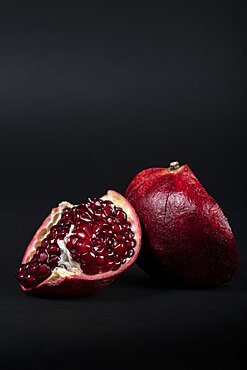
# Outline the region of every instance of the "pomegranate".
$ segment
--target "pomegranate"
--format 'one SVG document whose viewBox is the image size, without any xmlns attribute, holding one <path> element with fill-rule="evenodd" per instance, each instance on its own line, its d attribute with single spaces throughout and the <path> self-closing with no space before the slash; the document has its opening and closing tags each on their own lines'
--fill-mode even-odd
<svg viewBox="0 0 247 370">
<path fill-rule="evenodd" d="M 131 202 L 140 218 L 143 231 L 143 246 L 137 261 L 140 267 L 148 273 L 169 283 L 176 283 L 195 286 L 214 286 L 231 280 L 237 269 L 237 251 L 234 236 L 227 220 L 218 204 L 207 192 L 187 165 L 180 166 L 178 162 L 172 162 L 169 168 L 151 168 L 143 171 L 136 175 L 126 190 L 126 198 Z"/>
<path fill-rule="evenodd" d="M 16 275 L 22 290 L 34 293 L 56 295 L 76 295 L 91 294 L 108 285 L 122 272 L 128 268 L 136 259 L 141 245 L 141 230 L 138 216 L 128 201 L 122 195 L 110 189 L 106 195 L 98 199 L 94 198 L 75 206 L 65 201 L 60 203 L 58 207 L 52 209 L 51 213 L 45 220 L 35 234 L 25 252 L 21 265 L 17 271 Z"/>
</svg>

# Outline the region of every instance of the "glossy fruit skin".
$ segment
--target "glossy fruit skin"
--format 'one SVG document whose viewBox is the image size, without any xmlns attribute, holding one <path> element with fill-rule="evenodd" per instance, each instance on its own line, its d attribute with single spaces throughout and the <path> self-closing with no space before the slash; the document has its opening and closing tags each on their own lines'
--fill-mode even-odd
<svg viewBox="0 0 247 370">
<path fill-rule="evenodd" d="M 169 168 L 152 168 L 142 171 L 132 180 L 125 193 L 126 198 L 131 202 L 140 218 L 143 232 L 143 244 L 137 262 L 142 269 L 151 275 L 160 279 L 168 284 L 172 283 L 193 286 L 215 286 L 230 281 L 236 272 L 238 263 L 238 258 L 235 239 L 228 222 L 220 207 L 213 198 L 209 195 L 188 166 L 184 165 L 177 170 L 171 172 Z"/>
</svg>

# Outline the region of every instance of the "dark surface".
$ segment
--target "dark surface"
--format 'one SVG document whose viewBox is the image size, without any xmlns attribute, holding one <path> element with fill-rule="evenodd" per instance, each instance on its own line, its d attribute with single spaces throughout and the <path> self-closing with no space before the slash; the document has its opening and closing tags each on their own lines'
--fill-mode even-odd
<svg viewBox="0 0 247 370">
<path fill-rule="evenodd" d="M 246 89 L 246 45 L 245 12 L 240 3 L 216 5 L 212 2 L 179 3 L 175 1 L 167 5 L 127 3 L 97 5 L 90 3 L 64 5 L 60 2 L 50 2 L 48 6 L 41 2 L 0 2 L 0 52 L 1 192 L 1 328 L 0 359 L 1 369 L 73 369 L 78 368 L 97 369 L 136 369 L 137 362 L 144 369 L 212 369 L 241 368 L 240 363 L 246 360 L 247 298 L 246 227 L 245 155 Z M 163 288 L 134 266 L 109 287 L 94 297 L 62 300 L 34 298 L 22 293 L 13 275 L 33 234 L 52 206 L 65 199 L 76 202 L 93 195 L 102 195 L 109 187 L 123 192 L 134 175 L 142 169 L 152 166 L 166 166 L 173 160 L 188 163 L 211 195 L 215 197 L 228 217 L 236 236 L 239 253 L 239 270 L 233 282 L 217 289 L 194 290 Z"/>
</svg>

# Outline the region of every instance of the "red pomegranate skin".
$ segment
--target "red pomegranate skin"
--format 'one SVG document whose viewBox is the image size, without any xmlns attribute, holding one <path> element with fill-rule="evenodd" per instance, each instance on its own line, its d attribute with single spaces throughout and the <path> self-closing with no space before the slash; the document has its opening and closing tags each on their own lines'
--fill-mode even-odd
<svg viewBox="0 0 247 370">
<path fill-rule="evenodd" d="M 191 170 L 188 165 L 184 165 L 173 171 L 169 168 L 150 168 L 139 173 L 132 181 L 128 187 L 125 195 L 137 212 L 141 221 L 143 233 L 143 244 L 137 262 L 142 269 L 151 275 L 160 278 L 163 282 L 194 286 L 215 286 L 230 281 L 236 272 L 238 263 L 236 244 L 233 233 L 225 216 L 216 201 L 210 196 Z"/>
</svg>

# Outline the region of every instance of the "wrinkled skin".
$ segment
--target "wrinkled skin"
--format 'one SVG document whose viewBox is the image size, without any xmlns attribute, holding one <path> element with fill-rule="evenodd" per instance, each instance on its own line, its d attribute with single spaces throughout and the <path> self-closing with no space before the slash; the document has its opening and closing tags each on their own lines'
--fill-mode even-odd
<svg viewBox="0 0 247 370">
<path fill-rule="evenodd" d="M 127 189 L 126 196 L 136 210 L 141 220 L 144 235 L 142 248 L 137 262 L 144 271 L 167 282 L 177 283 L 194 286 L 215 286 L 231 280 L 237 269 L 237 251 L 234 237 L 228 222 L 221 209 L 214 199 L 209 195 L 188 166 L 185 165 L 172 172 L 165 168 L 153 168 L 143 171 L 136 176 Z"/>
</svg>

